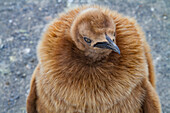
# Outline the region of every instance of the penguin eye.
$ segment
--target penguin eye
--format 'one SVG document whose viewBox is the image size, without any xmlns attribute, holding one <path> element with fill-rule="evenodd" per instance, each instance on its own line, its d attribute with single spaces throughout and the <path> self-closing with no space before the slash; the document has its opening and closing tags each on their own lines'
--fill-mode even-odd
<svg viewBox="0 0 170 113">
<path fill-rule="evenodd" d="M 87 38 L 88 37 L 83 37 L 84 39 L 87 43 L 91 43 L 91 39 Z"/>
</svg>

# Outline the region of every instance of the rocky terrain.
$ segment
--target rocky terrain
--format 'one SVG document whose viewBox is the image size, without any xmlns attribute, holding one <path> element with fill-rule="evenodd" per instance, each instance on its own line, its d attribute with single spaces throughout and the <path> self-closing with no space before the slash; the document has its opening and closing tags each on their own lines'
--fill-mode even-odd
<svg viewBox="0 0 170 113">
<path fill-rule="evenodd" d="M 4 0 L 0 0 L 0 113 L 26 113 L 26 98 L 28 94 L 29 90 L 29 86 L 31 75 L 37 63 L 36 52 L 36 46 L 46 25 L 53 19 L 57 17 L 60 12 L 64 12 L 70 9 L 78 6 L 84 4 L 97 4 L 106 6 L 123 14 L 127 16 L 134 17 L 142 27 L 146 35 L 148 41 L 151 47 L 154 63 L 156 71 L 157 85 L 157 91 L 160 97 L 162 108 L 163 113 L 170 113 L 170 1 L 168 0 L 103 0 L 67 0 Z"/>
</svg>

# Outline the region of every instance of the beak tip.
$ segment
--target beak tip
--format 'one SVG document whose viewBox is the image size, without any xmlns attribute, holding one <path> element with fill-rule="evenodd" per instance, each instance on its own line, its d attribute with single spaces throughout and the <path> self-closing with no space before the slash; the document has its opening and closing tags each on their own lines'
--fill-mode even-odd
<svg viewBox="0 0 170 113">
<path fill-rule="evenodd" d="M 120 50 L 116 50 L 118 51 L 114 51 L 117 52 L 120 56 Z"/>
<path fill-rule="evenodd" d="M 120 50 L 118 46 L 116 44 L 115 47 L 114 51 L 118 53 L 120 56 Z"/>
</svg>

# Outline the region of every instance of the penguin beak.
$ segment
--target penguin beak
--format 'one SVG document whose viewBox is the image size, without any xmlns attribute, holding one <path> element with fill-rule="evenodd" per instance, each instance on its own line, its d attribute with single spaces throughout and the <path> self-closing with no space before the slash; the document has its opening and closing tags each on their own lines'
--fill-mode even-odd
<svg viewBox="0 0 170 113">
<path fill-rule="evenodd" d="M 106 49 L 110 49 L 118 53 L 119 55 L 120 53 L 120 51 L 117 45 L 113 42 L 109 36 L 105 35 L 106 36 L 106 40 L 109 42 L 97 42 L 93 47 L 103 48 Z"/>
</svg>

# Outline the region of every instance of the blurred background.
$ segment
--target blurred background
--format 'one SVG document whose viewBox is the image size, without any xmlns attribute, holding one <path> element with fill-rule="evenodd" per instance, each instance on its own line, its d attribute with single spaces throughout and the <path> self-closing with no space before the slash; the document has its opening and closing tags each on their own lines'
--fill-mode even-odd
<svg viewBox="0 0 170 113">
<path fill-rule="evenodd" d="M 36 52 L 36 48 L 37 44 L 46 25 L 52 20 L 57 17 L 60 12 L 65 12 L 69 9 L 74 8 L 83 4 L 95 4 L 107 6 L 111 9 L 116 10 L 121 13 L 127 16 L 134 17 L 142 27 L 146 35 L 147 40 L 151 47 L 156 73 L 157 89 L 156 89 L 161 101 L 162 109 L 163 113 L 170 113 L 170 0 L 92 0 L 67 0 L 4 0 L 0 0 L 0 113 L 26 113 L 26 98 L 29 92 L 29 85 L 32 73 L 37 63 Z"/>
</svg>

